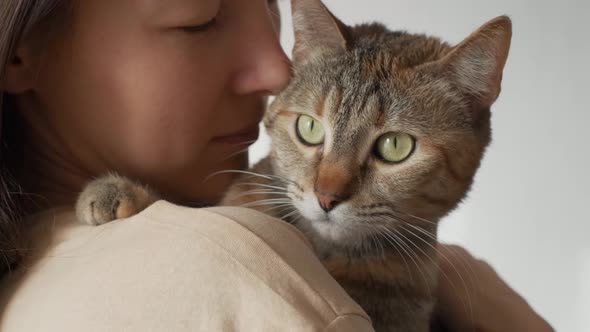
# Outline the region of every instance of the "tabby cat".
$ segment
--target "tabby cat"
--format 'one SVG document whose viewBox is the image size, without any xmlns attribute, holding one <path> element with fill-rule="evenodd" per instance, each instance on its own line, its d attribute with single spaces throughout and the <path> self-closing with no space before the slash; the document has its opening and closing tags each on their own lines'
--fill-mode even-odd
<svg viewBox="0 0 590 332">
<path fill-rule="evenodd" d="M 271 153 L 248 172 L 240 175 L 223 200 L 222 204 L 252 207 L 293 224 L 307 235 L 319 257 L 332 275 L 371 317 L 376 331 L 426 332 L 430 330 L 430 320 L 436 301 L 434 291 L 437 285 L 437 226 L 439 220 L 457 206 L 469 189 L 490 138 L 490 107 L 499 95 L 501 79 L 511 40 L 511 20 L 503 16 L 488 22 L 456 46 L 452 47 L 436 38 L 388 30 L 380 24 L 367 24 L 349 27 L 333 16 L 319 0 L 291 0 L 296 43 L 293 52 L 293 77 L 291 83 L 273 102 L 264 118 L 264 124 L 272 141 Z M 116 176 L 107 176 L 92 183 L 81 195 L 77 206 L 80 219 L 92 224 L 98 224 L 137 213 L 158 197 L 141 186 Z"/>
</svg>

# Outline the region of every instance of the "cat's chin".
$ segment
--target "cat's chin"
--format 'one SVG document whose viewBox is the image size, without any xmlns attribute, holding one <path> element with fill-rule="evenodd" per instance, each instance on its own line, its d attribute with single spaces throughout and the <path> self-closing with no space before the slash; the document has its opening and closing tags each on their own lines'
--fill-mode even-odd
<svg viewBox="0 0 590 332">
<path fill-rule="evenodd" d="M 324 252 L 347 251 L 351 249 L 362 247 L 367 238 L 371 237 L 371 230 L 366 227 L 359 227 L 358 221 L 353 218 L 352 207 L 345 203 L 336 207 L 335 209 L 327 213 L 320 207 L 315 196 L 305 197 L 304 195 L 304 199 L 292 201 L 302 218 L 297 219 L 296 226 L 305 233 L 308 238 L 312 243 L 318 254 Z"/>
<path fill-rule="evenodd" d="M 361 248 L 370 234 L 364 234 L 367 232 L 351 225 L 347 225 L 333 220 L 328 220 L 316 221 L 305 220 L 306 225 L 301 225 L 306 230 L 305 232 L 320 256 L 325 255 L 334 254 L 338 252 L 346 252 Z"/>
<path fill-rule="evenodd" d="M 354 227 L 354 223 L 349 222 L 348 218 L 343 218 L 339 212 L 327 214 L 322 211 L 311 214 L 309 210 L 305 212 L 299 210 L 303 218 L 298 219 L 297 223 L 297 227 L 305 233 L 308 238 L 312 243 L 318 254 L 325 253 L 333 253 L 336 251 L 345 251 L 349 249 L 361 247 L 366 238 L 370 236 L 367 232 L 367 228 Z"/>
</svg>

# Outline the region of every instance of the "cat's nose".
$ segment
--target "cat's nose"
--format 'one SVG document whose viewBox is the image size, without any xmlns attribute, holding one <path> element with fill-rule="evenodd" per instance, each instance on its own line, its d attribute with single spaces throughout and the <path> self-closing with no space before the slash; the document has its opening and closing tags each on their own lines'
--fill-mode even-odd
<svg viewBox="0 0 590 332">
<path fill-rule="evenodd" d="M 325 162 L 320 167 L 316 181 L 314 185 L 314 191 L 319 203 L 320 207 L 327 213 L 333 210 L 338 205 L 350 197 L 352 192 L 352 187 L 351 183 L 353 178 L 348 166 L 344 166 L 340 164 Z"/>
<path fill-rule="evenodd" d="M 344 200 L 336 195 L 328 193 L 316 193 L 320 207 L 327 213 L 334 209 L 337 205 L 343 201 Z"/>
</svg>

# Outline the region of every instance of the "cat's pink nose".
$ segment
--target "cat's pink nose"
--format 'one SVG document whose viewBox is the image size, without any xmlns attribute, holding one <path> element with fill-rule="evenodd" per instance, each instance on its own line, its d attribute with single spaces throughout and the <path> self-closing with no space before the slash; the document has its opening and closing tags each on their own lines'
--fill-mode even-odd
<svg viewBox="0 0 590 332">
<path fill-rule="evenodd" d="M 321 193 L 316 193 L 320 207 L 327 213 L 334 209 L 342 200 L 340 198 L 333 194 Z"/>
</svg>

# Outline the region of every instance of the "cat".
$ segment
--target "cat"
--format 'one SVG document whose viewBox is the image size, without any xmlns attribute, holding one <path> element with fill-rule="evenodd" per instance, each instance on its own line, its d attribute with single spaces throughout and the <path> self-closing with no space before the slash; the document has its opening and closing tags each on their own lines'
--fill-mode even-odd
<svg viewBox="0 0 590 332">
<path fill-rule="evenodd" d="M 277 96 L 268 109 L 263 121 L 272 142 L 271 153 L 247 172 L 243 172 L 229 189 L 221 204 L 251 207 L 291 223 L 306 235 L 328 271 L 369 315 L 377 332 L 395 331 L 430 332 L 438 277 L 437 228 L 439 220 L 455 208 L 467 194 L 485 151 L 491 139 L 490 108 L 499 95 L 503 69 L 509 52 L 512 31 L 510 18 L 501 16 L 486 23 L 455 47 L 436 38 L 390 30 L 377 23 L 347 26 L 337 18 L 318 0 L 292 0 L 295 41 L 293 52 L 293 77 L 288 87 Z M 77 205 L 78 217 L 87 223 L 98 224 L 137 213 L 157 199 L 156 195 L 148 189 L 125 178 L 112 175 L 94 181 L 81 195 Z"/>
</svg>

